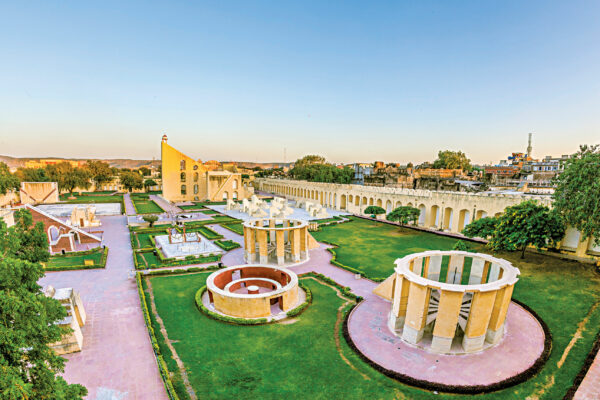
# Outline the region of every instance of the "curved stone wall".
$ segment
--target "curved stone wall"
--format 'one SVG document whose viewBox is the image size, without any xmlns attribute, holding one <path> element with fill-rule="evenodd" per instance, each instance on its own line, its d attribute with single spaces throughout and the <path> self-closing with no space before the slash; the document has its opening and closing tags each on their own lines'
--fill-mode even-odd
<svg viewBox="0 0 600 400">
<path fill-rule="evenodd" d="M 391 330 L 406 342 L 417 345 L 421 342 L 430 343 L 427 347 L 433 352 L 450 353 L 454 343 L 454 351 L 460 338 L 463 352 L 473 352 L 482 350 L 485 343 L 496 344 L 501 340 L 504 332 L 504 323 L 514 287 L 520 273 L 510 262 L 486 254 L 457 251 L 429 251 L 409 255 L 396 261 L 392 293 L 392 306 L 390 311 L 388 325 Z"/>
<path fill-rule="evenodd" d="M 210 302 L 216 311 L 229 316 L 241 318 L 264 318 L 280 312 L 285 312 L 295 307 L 298 302 L 298 277 L 292 271 L 277 267 L 255 264 L 229 267 L 212 273 L 207 279 L 207 288 Z"/>
</svg>

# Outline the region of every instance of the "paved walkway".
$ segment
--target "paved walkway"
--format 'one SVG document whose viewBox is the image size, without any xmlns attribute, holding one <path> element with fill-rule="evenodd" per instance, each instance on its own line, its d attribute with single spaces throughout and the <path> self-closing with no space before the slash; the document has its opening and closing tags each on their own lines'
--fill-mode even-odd
<svg viewBox="0 0 600 400">
<path fill-rule="evenodd" d="M 130 195 L 130 193 L 125 193 L 125 195 L 123 196 L 125 208 L 125 214 L 128 215 L 136 215 L 136 212 L 132 201 Z"/>
<path fill-rule="evenodd" d="M 149 198 L 159 205 L 162 209 L 168 212 L 178 213 L 183 212 L 183 210 L 171 203 L 167 201 L 163 198 L 160 196 L 154 195 L 150 195 Z"/>
<path fill-rule="evenodd" d="M 600 351 L 596 356 L 592 365 L 588 371 L 584 379 L 581 383 L 577 391 L 574 396 L 574 400 L 591 400 L 600 399 Z"/>
<path fill-rule="evenodd" d="M 57 288 L 72 287 L 79 291 L 87 314 L 87 321 L 83 329 L 84 342 L 82 351 L 64 356 L 68 359 L 64 375 L 68 383 L 81 383 L 89 389 L 88 399 L 99 400 L 168 399 L 161 379 L 141 310 L 136 281 L 130 275 L 133 266 L 132 253 L 125 216 L 100 217 L 104 231 L 104 243 L 110 248 L 106 269 L 54 272 L 48 272 L 40 282 L 41 286 L 51 284 Z"/>
</svg>

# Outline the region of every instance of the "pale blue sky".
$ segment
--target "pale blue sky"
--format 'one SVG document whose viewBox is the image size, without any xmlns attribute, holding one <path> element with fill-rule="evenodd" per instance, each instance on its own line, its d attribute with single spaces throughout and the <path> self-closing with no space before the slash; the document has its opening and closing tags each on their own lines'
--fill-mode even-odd
<svg viewBox="0 0 600 400">
<path fill-rule="evenodd" d="M 575 152 L 580 143 L 600 143 L 600 1 L 555 1 L 283 2 L 133 2 L 5 1 L 0 4 L 0 155 L 35 156 L 159 158 L 160 135 L 166 131 L 170 143 L 193 157 L 203 159 L 263 161 L 281 160 L 286 146 L 288 162 L 307 153 L 320 153 L 335 162 L 384 160 L 402 162 L 432 160 L 439 149 L 462 149 L 476 162 L 497 161 L 513 151 L 525 151 L 528 131 L 534 132 L 534 156 Z"/>
</svg>

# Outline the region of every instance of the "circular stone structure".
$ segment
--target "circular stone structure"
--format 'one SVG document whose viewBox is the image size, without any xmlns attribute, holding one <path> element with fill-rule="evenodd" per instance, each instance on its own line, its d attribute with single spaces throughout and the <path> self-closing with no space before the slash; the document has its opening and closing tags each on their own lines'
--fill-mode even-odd
<svg viewBox="0 0 600 400">
<path fill-rule="evenodd" d="M 374 289 L 375 296 L 369 296 L 352 310 L 345 322 L 344 335 L 349 344 L 367 362 L 389 377 L 422 388 L 453 393 L 473 394 L 494 391 L 523 382 L 540 370 L 550 356 L 551 340 L 547 325 L 525 306 L 510 299 L 520 271 L 507 261 L 486 254 L 457 251 L 427 251 L 397 259 L 394 274 Z"/>
<path fill-rule="evenodd" d="M 206 282 L 209 302 L 217 312 L 233 317 L 250 319 L 270 317 L 290 310 L 297 306 L 299 302 L 298 285 L 297 275 L 291 271 L 280 267 L 256 264 L 250 265 L 233 266 L 214 272 L 208 277 Z"/>
<path fill-rule="evenodd" d="M 258 218 L 248 220 L 243 223 L 244 235 L 245 259 L 247 263 L 252 263 L 258 260 L 262 265 L 276 265 L 281 266 L 303 262 L 308 260 L 309 239 L 308 228 L 308 224 L 306 221 L 294 219 L 266 218 Z"/>
<path fill-rule="evenodd" d="M 395 261 L 396 267 L 393 277 L 392 302 L 388 323 L 391 331 L 408 343 L 418 346 L 427 336 L 427 350 L 438 353 L 475 352 L 483 350 L 486 342 L 493 345 L 501 341 L 504 331 L 504 323 L 514 287 L 520 273 L 510 262 L 485 254 L 460 251 L 429 251 L 405 256 Z M 455 340 L 460 338 L 462 349 L 452 350 Z"/>
</svg>

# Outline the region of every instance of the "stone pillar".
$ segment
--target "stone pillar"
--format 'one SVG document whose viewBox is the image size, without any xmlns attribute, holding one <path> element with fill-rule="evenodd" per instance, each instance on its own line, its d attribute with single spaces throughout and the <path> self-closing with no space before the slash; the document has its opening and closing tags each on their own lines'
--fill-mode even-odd
<svg viewBox="0 0 600 400">
<path fill-rule="evenodd" d="M 269 233 L 269 240 L 271 243 L 275 242 L 275 232 L 274 230 L 270 230 Z M 275 228 L 275 219 L 270 219 L 269 222 L 269 227 L 274 228 Z"/>
<path fill-rule="evenodd" d="M 248 234 L 247 249 L 248 258 L 247 261 L 249 263 L 254 263 L 256 259 L 256 236 L 256 229 L 252 228 L 246 228 L 246 233 Z"/>
<path fill-rule="evenodd" d="M 308 256 L 308 242 L 307 231 L 307 227 L 303 227 L 305 228 L 300 228 L 296 230 L 300 237 L 300 255 L 301 259 L 306 259 Z"/>
<path fill-rule="evenodd" d="M 257 237 L 259 246 L 259 262 L 262 264 L 267 264 L 268 262 L 268 252 L 267 235 L 267 231 L 263 229 L 259 229 L 261 230 L 257 230 Z"/>
<path fill-rule="evenodd" d="M 290 231 L 286 229 L 285 231 L 284 229 L 284 239 L 285 243 L 289 243 L 290 242 L 289 233 Z M 290 224 L 289 220 L 285 219 L 284 221 L 283 219 L 283 226 L 284 228 L 288 228 L 290 225 Z"/>
<path fill-rule="evenodd" d="M 457 292 L 441 290 L 437 316 L 435 323 L 432 342 L 430 347 L 432 351 L 440 353 L 447 353 L 450 351 L 453 339 L 455 335 L 464 292 Z"/>
<path fill-rule="evenodd" d="M 289 232 L 290 236 L 291 247 L 292 259 L 295 262 L 299 262 L 301 258 L 300 255 L 300 232 L 298 229 L 294 229 Z"/>
<path fill-rule="evenodd" d="M 481 284 L 483 284 L 487 283 L 487 277 L 491 266 L 491 262 L 489 261 L 485 261 L 482 273 L 481 282 Z"/>
<path fill-rule="evenodd" d="M 397 332 L 404 326 L 407 309 L 407 305 L 409 296 L 410 282 L 401 275 L 396 275 L 393 288 L 392 301 L 392 307 L 389 316 L 388 325 L 393 332 Z"/>
<path fill-rule="evenodd" d="M 475 352 L 483 349 L 483 346 L 485 341 L 487 328 L 491 317 L 492 311 L 496 296 L 496 291 L 491 291 L 489 292 L 474 292 L 468 318 L 462 343 L 463 349 L 467 352 Z"/>
<path fill-rule="evenodd" d="M 502 338 L 504 330 L 504 325 L 508 308 L 510 304 L 512 294 L 514 285 L 510 285 L 496 291 L 496 295 L 493 308 L 490 319 L 489 325 L 486 334 L 486 341 L 493 344 L 498 343 Z"/>
<path fill-rule="evenodd" d="M 408 299 L 404 326 L 403 328 L 402 339 L 410 343 L 416 344 L 421 340 L 426 323 L 427 315 L 431 292 L 430 288 L 411 282 L 409 290 L 410 294 Z"/>
<path fill-rule="evenodd" d="M 278 230 L 274 233 L 276 233 L 276 246 L 277 264 L 282 267 L 285 263 L 285 250 L 284 231 L 282 230 Z"/>
</svg>

